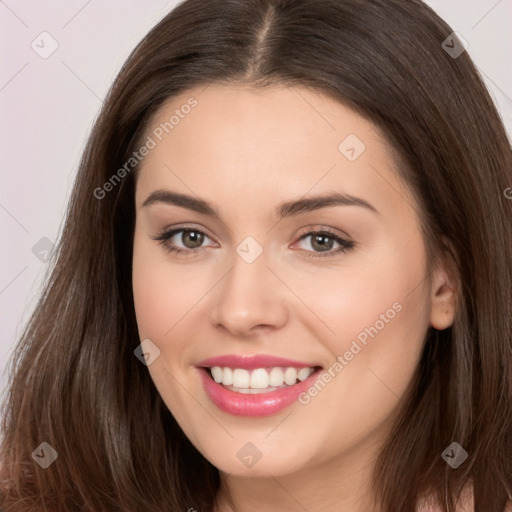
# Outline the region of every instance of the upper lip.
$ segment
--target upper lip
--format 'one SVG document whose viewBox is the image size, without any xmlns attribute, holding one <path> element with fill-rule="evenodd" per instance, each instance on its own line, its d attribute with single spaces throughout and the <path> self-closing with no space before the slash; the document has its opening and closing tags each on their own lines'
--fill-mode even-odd
<svg viewBox="0 0 512 512">
<path fill-rule="evenodd" d="M 265 354 L 249 355 L 244 355 L 228 354 L 205 359 L 196 364 L 199 367 L 212 367 L 214 366 L 247 369 L 246 370 L 269 367 L 294 367 L 298 368 L 309 367 L 320 367 L 319 363 L 314 363 L 294 360 Z"/>
</svg>

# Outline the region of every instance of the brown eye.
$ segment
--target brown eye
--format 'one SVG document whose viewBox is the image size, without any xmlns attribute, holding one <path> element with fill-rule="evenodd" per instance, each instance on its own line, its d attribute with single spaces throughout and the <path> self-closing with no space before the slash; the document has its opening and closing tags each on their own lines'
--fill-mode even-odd
<svg viewBox="0 0 512 512">
<path fill-rule="evenodd" d="M 322 252 L 330 250 L 333 246 L 335 242 L 333 238 L 324 234 L 318 234 L 311 237 L 311 245 L 314 249 Z"/>
<path fill-rule="evenodd" d="M 167 251 L 178 254 L 179 253 L 183 253 L 183 255 L 191 255 L 202 250 L 202 246 L 206 238 L 210 239 L 206 234 L 199 230 L 181 228 L 167 231 L 153 238 L 161 243 Z"/>
<path fill-rule="evenodd" d="M 345 253 L 356 245 L 354 242 L 342 238 L 336 234 L 326 230 L 320 231 L 312 231 L 301 236 L 299 241 L 310 239 L 308 244 L 311 249 L 312 250 L 306 249 L 308 257 L 325 257 L 334 256 L 340 253 Z M 340 246 L 336 249 L 332 250 L 336 243 Z"/>
<path fill-rule="evenodd" d="M 181 241 L 187 248 L 192 249 L 198 248 L 202 245 L 204 238 L 204 234 L 198 231 L 188 230 L 181 230 L 182 234 L 181 237 Z"/>
</svg>

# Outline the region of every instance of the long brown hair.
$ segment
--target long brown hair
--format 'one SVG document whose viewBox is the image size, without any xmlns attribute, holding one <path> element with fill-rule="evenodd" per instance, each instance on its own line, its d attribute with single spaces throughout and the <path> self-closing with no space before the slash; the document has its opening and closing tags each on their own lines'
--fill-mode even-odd
<svg viewBox="0 0 512 512">
<path fill-rule="evenodd" d="M 419 202 L 425 239 L 433 257 L 449 245 L 461 283 L 458 312 L 452 328 L 440 332 L 430 328 L 416 376 L 402 402 L 401 416 L 378 460 L 373 485 L 385 512 L 411 512 L 422 495 L 434 494 L 448 512 L 463 485 L 473 482 L 476 512 L 499 512 L 512 494 L 512 202 L 505 191 L 512 186 L 512 150 L 497 111 L 467 52 L 455 57 L 442 44 L 454 31 L 420 0 L 188 0 L 180 4 L 151 30 L 129 57 L 110 90 L 84 151 L 52 269 L 35 311 L 23 333 L 10 367 L 12 382 L 5 402 L 1 451 L 1 505 L 4 511 L 176 511 L 194 508 L 199 512 L 212 512 L 220 483 L 219 472 L 192 446 L 164 404 L 145 367 L 133 354 L 139 343 L 131 287 L 131 261 L 134 224 L 134 172 L 117 173 L 139 147 L 148 122 L 165 101 L 193 87 L 213 83 L 243 83 L 262 88 L 275 84 L 309 87 L 345 103 L 380 127 L 402 164 L 399 171 Z M 468 452 L 468 459 L 455 470 L 440 455 L 454 440 Z M 32 452 L 45 441 L 59 453 L 56 461 L 45 470 L 35 463 Z M 103 187 L 116 173 L 123 178 L 110 187 Z"/>
</svg>

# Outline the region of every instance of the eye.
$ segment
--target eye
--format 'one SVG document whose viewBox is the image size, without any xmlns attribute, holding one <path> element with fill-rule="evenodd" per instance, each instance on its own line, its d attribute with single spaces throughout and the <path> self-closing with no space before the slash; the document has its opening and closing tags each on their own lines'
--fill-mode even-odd
<svg viewBox="0 0 512 512">
<path fill-rule="evenodd" d="M 319 231 L 310 231 L 300 237 L 299 242 L 311 238 L 307 245 L 314 250 L 312 251 L 308 250 L 307 256 L 314 258 L 331 257 L 341 253 L 346 253 L 355 246 L 355 243 L 349 240 L 343 238 L 327 229 L 323 229 Z M 336 243 L 339 247 L 335 250 L 331 250 Z"/>
<path fill-rule="evenodd" d="M 166 231 L 151 238 L 159 242 L 168 252 L 185 256 L 190 256 L 196 254 L 204 249 L 203 244 L 206 239 L 210 239 L 203 231 L 196 229 L 182 227 Z M 312 250 L 306 249 L 307 257 L 318 258 L 335 256 L 340 253 L 346 253 L 355 246 L 354 242 L 343 238 L 328 229 L 324 229 L 316 231 L 310 231 L 302 235 L 296 244 L 309 238 L 310 240 L 308 244 Z M 175 246 L 179 241 L 184 247 Z M 336 243 L 339 247 L 335 250 L 332 250 Z"/>
<path fill-rule="evenodd" d="M 151 238 L 155 240 L 159 241 L 168 252 L 178 254 L 182 254 L 186 256 L 194 254 L 202 250 L 201 246 L 206 238 L 210 238 L 203 232 L 197 229 L 177 228 L 169 231 L 165 231 L 159 235 Z M 175 247 L 178 241 L 182 243 L 185 247 Z"/>
</svg>

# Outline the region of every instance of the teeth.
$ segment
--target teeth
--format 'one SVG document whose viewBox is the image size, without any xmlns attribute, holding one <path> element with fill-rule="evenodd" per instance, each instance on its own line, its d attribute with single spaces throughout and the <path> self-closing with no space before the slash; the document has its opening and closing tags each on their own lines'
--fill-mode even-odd
<svg viewBox="0 0 512 512">
<path fill-rule="evenodd" d="M 233 383 L 233 372 L 231 368 L 223 368 L 223 373 L 222 384 L 225 385 L 232 385 Z"/>
<path fill-rule="evenodd" d="M 251 373 L 250 380 L 250 388 L 257 389 L 264 389 L 268 387 L 269 383 L 269 374 L 265 369 L 261 368 L 255 370 Z M 243 387 L 242 385 L 238 387 Z"/>
<path fill-rule="evenodd" d="M 269 384 L 272 386 L 281 386 L 284 382 L 284 375 L 283 371 L 279 368 L 272 368 L 269 375 Z"/>
<path fill-rule="evenodd" d="M 297 376 L 297 378 L 301 381 L 305 380 L 306 378 L 310 376 L 313 370 L 310 368 L 302 368 L 298 371 Z"/>
<path fill-rule="evenodd" d="M 233 386 L 241 388 L 250 388 L 250 375 L 248 370 L 244 369 L 233 369 Z"/>
<path fill-rule="evenodd" d="M 218 367 L 212 367 L 211 369 L 211 373 L 213 378 L 216 383 L 221 383 L 223 379 L 223 372 L 222 368 Z"/>
<path fill-rule="evenodd" d="M 224 385 L 233 385 L 233 372 L 231 368 L 212 367 L 211 372 L 212 376 L 216 383 L 221 383 Z"/>
<path fill-rule="evenodd" d="M 290 367 L 285 370 L 284 377 L 284 382 L 288 385 L 292 385 L 296 383 L 297 379 L 297 370 L 294 368 Z"/>
<path fill-rule="evenodd" d="M 251 371 L 244 369 L 214 366 L 210 368 L 211 374 L 215 382 L 231 388 L 236 388 L 236 390 L 242 393 L 253 393 L 258 392 L 253 390 L 271 390 L 282 387 L 290 386 L 295 384 L 299 381 L 303 381 L 307 378 L 314 372 L 314 368 L 299 368 L 289 367 L 259 368 Z"/>
</svg>

